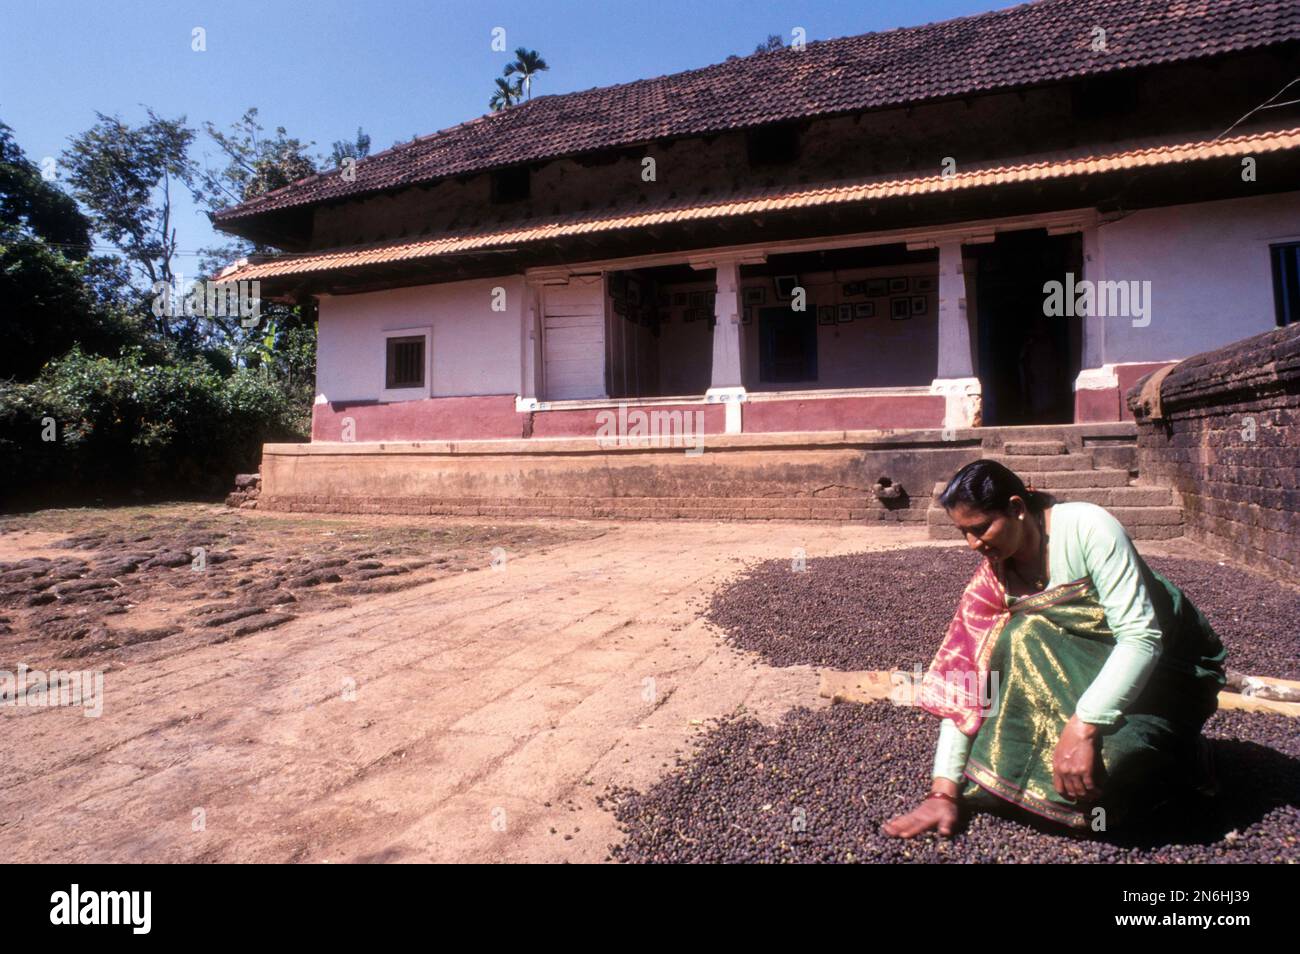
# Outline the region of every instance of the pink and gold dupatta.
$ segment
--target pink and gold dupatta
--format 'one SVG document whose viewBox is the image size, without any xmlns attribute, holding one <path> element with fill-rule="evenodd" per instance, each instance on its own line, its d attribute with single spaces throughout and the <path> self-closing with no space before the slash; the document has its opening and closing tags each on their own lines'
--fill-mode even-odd
<svg viewBox="0 0 1300 954">
<path fill-rule="evenodd" d="M 989 658 L 999 633 L 1011 615 L 1006 603 L 1006 592 L 990 562 L 984 559 L 964 591 L 945 637 L 929 669 L 922 678 L 919 704 L 922 709 L 942 718 L 950 718 L 965 735 L 974 736 L 983 720 L 985 707 L 981 699 L 981 687 L 987 686 Z"/>
</svg>

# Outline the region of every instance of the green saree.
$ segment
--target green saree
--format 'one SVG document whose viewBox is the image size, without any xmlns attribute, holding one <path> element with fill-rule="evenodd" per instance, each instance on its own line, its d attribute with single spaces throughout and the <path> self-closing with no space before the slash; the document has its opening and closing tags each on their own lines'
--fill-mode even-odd
<svg viewBox="0 0 1300 954">
<path fill-rule="evenodd" d="M 1053 784 L 1053 754 L 1064 727 L 1116 644 L 1092 581 L 1086 577 L 1005 605 L 1001 583 L 983 566 L 963 596 L 963 603 L 973 599 L 976 612 L 959 613 L 929 676 L 949 676 L 964 666 L 977 673 L 984 697 L 976 715 L 968 708 L 974 700 L 940 692 L 936 681 L 925 709 L 955 719 L 972 740 L 965 771 L 964 800 L 975 809 L 998 811 L 1011 805 L 1079 830 L 1104 817 L 1107 828 L 1122 822 L 1193 781 L 1199 730 L 1217 707 L 1217 694 L 1224 684 L 1225 650 L 1207 620 L 1178 587 L 1142 563 L 1141 570 L 1162 634 L 1160 659 L 1139 696 L 1116 725 L 1102 727 L 1100 799 L 1085 803 L 1057 793 Z"/>
</svg>

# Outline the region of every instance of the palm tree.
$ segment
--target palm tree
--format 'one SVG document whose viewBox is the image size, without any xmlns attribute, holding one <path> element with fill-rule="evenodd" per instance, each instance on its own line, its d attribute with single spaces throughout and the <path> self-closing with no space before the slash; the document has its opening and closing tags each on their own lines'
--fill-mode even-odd
<svg viewBox="0 0 1300 954">
<path fill-rule="evenodd" d="M 549 67 L 536 51 L 531 51 L 521 47 L 515 51 L 516 60 L 505 67 L 503 75 L 508 76 L 518 73 L 521 77 L 524 89 L 528 99 L 531 99 L 531 81 L 533 76 L 538 73 L 549 69 Z"/>
<path fill-rule="evenodd" d="M 500 111 L 513 105 L 517 102 L 522 92 L 521 80 L 512 84 L 504 78 L 496 78 L 496 88 L 489 102 L 490 108 L 494 111 Z"/>
</svg>

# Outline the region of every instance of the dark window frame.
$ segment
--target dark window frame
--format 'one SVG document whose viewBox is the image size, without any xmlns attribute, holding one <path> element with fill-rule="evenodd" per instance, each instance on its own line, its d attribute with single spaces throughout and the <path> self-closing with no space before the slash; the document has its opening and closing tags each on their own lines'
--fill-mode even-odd
<svg viewBox="0 0 1300 954">
<path fill-rule="evenodd" d="M 385 390 L 407 390 L 422 389 L 426 387 L 427 371 L 427 336 L 423 334 L 414 335 L 392 335 L 386 337 Z M 402 346 L 418 345 L 418 357 L 414 359 L 407 357 L 398 357 L 398 351 Z M 400 377 L 403 373 L 408 373 L 418 370 L 418 380 Z"/>
<path fill-rule="evenodd" d="M 787 307 L 759 308 L 758 321 L 760 347 L 759 362 L 759 382 L 765 384 L 781 384 L 814 383 L 818 381 L 818 333 L 815 312 L 797 312 Z M 788 342 L 794 337 L 799 338 L 801 354 L 794 353 L 778 354 L 778 333 Z"/>
<path fill-rule="evenodd" d="M 747 160 L 750 166 L 759 168 L 794 164 L 799 160 L 801 151 L 801 129 L 799 125 L 786 122 L 757 127 L 746 131 L 746 150 Z"/>
<path fill-rule="evenodd" d="M 1300 241 L 1279 243 L 1270 245 L 1270 254 L 1275 304 L 1275 322 L 1280 327 L 1300 322 Z"/>
<path fill-rule="evenodd" d="M 494 204 L 507 204 L 531 199 L 531 176 L 528 166 L 517 166 L 491 171 L 490 176 L 490 201 Z"/>
</svg>

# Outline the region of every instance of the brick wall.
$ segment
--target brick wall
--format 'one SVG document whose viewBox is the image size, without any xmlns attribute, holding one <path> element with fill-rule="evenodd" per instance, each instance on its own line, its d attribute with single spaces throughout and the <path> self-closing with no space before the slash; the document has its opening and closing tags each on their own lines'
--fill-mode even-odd
<svg viewBox="0 0 1300 954">
<path fill-rule="evenodd" d="M 1166 377 L 1160 390 L 1161 417 L 1140 396 L 1145 377 L 1126 394 L 1138 424 L 1138 465 L 1143 481 L 1169 485 L 1182 497 L 1186 535 L 1257 568 L 1294 581 L 1300 575 L 1300 324 L 1258 335 L 1181 361 Z"/>
</svg>

